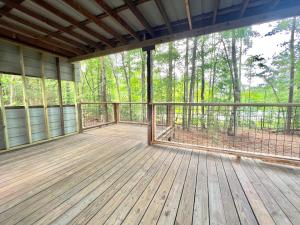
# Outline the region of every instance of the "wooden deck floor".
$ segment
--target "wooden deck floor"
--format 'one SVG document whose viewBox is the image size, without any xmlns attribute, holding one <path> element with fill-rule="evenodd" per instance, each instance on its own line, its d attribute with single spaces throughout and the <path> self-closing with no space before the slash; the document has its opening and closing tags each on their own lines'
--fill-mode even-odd
<svg viewBox="0 0 300 225">
<path fill-rule="evenodd" d="M 0 155 L 0 224 L 129 224 L 159 224 L 163 225 L 174 224 L 226 224 L 230 225 L 239 224 L 300 224 L 300 169 L 292 167 L 272 165 L 249 159 L 243 159 L 238 164 L 233 157 L 172 148 L 150 147 L 146 146 L 146 128 L 141 126 L 125 125 L 116 125 L 103 128 L 91 130 L 86 133 L 69 137 L 53 142 L 25 149 L 7 154 Z"/>
</svg>

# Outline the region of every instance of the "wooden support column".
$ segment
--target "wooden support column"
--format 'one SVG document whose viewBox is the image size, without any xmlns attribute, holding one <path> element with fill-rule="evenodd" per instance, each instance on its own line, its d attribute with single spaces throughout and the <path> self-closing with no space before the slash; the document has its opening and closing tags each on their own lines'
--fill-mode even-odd
<svg viewBox="0 0 300 225">
<path fill-rule="evenodd" d="M 113 103 L 114 117 L 116 125 L 117 124 L 120 122 L 120 104 L 118 103 Z"/>
<path fill-rule="evenodd" d="M 73 79 L 75 100 L 74 105 L 75 103 L 76 124 L 78 134 L 83 132 L 82 123 L 82 115 L 81 106 L 78 100 L 77 90 L 76 75 L 75 70 L 75 66 L 76 65 L 72 64 Z"/>
<path fill-rule="evenodd" d="M 29 144 L 33 143 L 32 142 L 31 121 L 30 123 L 30 119 L 29 104 L 28 95 L 27 97 L 27 92 L 28 88 L 27 83 L 25 70 L 24 59 L 23 51 L 23 47 L 21 45 L 20 50 L 20 60 L 22 80 L 23 86 L 22 84 L 23 90 L 23 103 L 25 108 L 26 120 L 27 133 Z"/>
<path fill-rule="evenodd" d="M 3 99 L 3 95 L 2 82 L 1 80 L 2 76 L 0 73 L 0 101 L 1 113 L 0 117 L 1 116 L 3 128 L 5 149 L 8 150 L 10 147 L 8 136 L 7 125 L 6 115 L 4 102 Z"/>
<path fill-rule="evenodd" d="M 64 126 L 64 118 L 63 101 L 62 90 L 61 79 L 60 66 L 60 62 L 59 57 L 56 57 L 56 66 L 57 72 L 58 88 L 59 99 L 60 115 L 61 128 L 62 130 L 62 135 L 65 135 Z"/>
<path fill-rule="evenodd" d="M 50 139 L 51 137 L 49 126 L 48 108 L 47 96 L 45 80 L 45 73 L 44 60 L 45 56 L 42 52 L 41 55 L 41 81 L 42 95 L 42 99 L 44 111 L 44 115 L 45 131 L 47 139 Z"/>
<path fill-rule="evenodd" d="M 155 46 L 151 46 L 147 47 L 143 48 L 144 49 L 142 50 L 147 52 L 147 100 L 148 120 L 148 144 L 150 145 L 153 143 L 154 139 L 153 133 L 155 125 L 153 119 L 155 115 L 153 115 L 153 109 L 152 105 L 153 99 L 153 92 L 152 94 L 153 88 L 152 68 L 153 67 L 152 56 L 152 50 L 155 49 Z"/>
</svg>

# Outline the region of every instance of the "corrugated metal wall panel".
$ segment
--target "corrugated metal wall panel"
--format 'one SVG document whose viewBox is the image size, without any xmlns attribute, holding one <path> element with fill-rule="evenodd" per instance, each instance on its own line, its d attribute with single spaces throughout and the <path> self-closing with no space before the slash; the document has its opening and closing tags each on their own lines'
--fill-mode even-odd
<svg viewBox="0 0 300 225">
<path fill-rule="evenodd" d="M 19 47 L 16 46 L 6 42 L 0 41 L 0 71 L 4 73 L 21 74 L 20 57 L 20 52 Z"/>
<path fill-rule="evenodd" d="M 26 109 L 23 108 L 19 109 L 6 109 L 7 126 L 8 136 L 10 147 L 18 146 L 19 145 L 26 144 L 29 142 L 28 140 L 26 124 L 26 115 L 25 110 Z"/>
<path fill-rule="evenodd" d="M 43 108 L 30 108 L 30 120 L 31 126 L 32 140 L 33 142 L 43 140 L 47 138 L 46 135 L 45 129 L 44 110 Z"/>
<path fill-rule="evenodd" d="M 4 132 L 4 127 L 1 111 L 2 110 L 0 107 L 0 149 L 4 149 L 5 147 Z"/>
<path fill-rule="evenodd" d="M 75 106 L 65 106 L 64 109 L 64 124 L 65 130 L 64 128 L 65 134 L 73 133 L 77 131 L 76 115 Z"/>
<path fill-rule="evenodd" d="M 28 48 L 24 48 L 23 53 L 25 70 L 25 74 L 28 76 L 41 77 L 41 53 L 38 51 Z"/>
<path fill-rule="evenodd" d="M 57 79 L 56 62 L 56 60 L 54 56 L 49 55 L 45 55 L 43 59 L 44 63 L 44 69 L 45 77 L 51 79 Z"/>
<path fill-rule="evenodd" d="M 78 62 L 76 63 L 74 63 L 74 68 L 75 78 L 75 82 L 80 82 L 81 76 L 81 70 L 80 63 Z"/>
<path fill-rule="evenodd" d="M 62 58 L 60 58 L 60 66 L 61 80 L 65 80 L 72 81 L 74 80 L 73 71 L 73 65 L 68 62 L 68 59 Z"/>
<path fill-rule="evenodd" d="M 51 107 L 49 108 L 48 109 L 48 116 L 50 135 L 52 137 L 56 137 L 62 135 L 61 125 L 60 118 L 60 108 L 58 107 Z"/>
</svg>

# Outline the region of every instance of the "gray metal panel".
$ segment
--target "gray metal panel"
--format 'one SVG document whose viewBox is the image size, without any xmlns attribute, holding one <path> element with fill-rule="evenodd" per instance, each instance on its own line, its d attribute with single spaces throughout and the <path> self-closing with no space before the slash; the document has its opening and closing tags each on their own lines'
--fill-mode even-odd
<svg viewBox="0 0 300 225">
<path fill-rule="evenodd" d="M 24 59 L 25 73 L 28 77 L 29 76 L 41 77 L 41 53 L 38 51 L 28 48 L 24 48 L 23 55 Z"/>
<path fill-rule="evenodd" d="M 154 1 L 151 1 L 138 5 L 138 9 L 142 12 L 146 19 L 150 24 L 153 27 L 157 26 L 165 24 L 164 23 L 164 21 L 160 12 L 158 8 L 157 7 L 156 3 Z M 168 5 L 171 5 L 169 2 Z"/>
<path fill-rule="evenodd" d="M 75 80 L 76 82 L 80 82 L 81 78 L 81 69 L 80 62 L 75 63 L 73 64 L 74 66 Z"/>
<path fill-rule="evenodd" d="M 69 60 L 65 58 L 60 58 L 60 66 L 61 80 L 65 80 L 72 81 L 74 80 L 73 69 L 73 65 L 67 61 Z"/>
<path fill-rule="evenodd" d="M 4 149 L 5 147 L 4 132 L 4 126 L 1 114 L 1 107 L 0 109 L 0 149 Z"/>
<path fill-rule="evenodd" d="M 56 60 L 54 56 L 46 54 L 45 56 L 44 54 L 44 61 L 43 59 L 44 65 L 44 69 L 45 77 L 48 78 L 53 79 L 57 79 L 56 62 Z"/>
<path fill-rule="evenodd" d="M 0 41 L 0 71 L 4 73 L 10 73 L 17 74 L 21 74 L 20 57 L 20 51 L 18 46 L 2 41 Z"/>
<path fill-rule="evenodd" d="M 75 106 L 64 106 L 64 130 L 65 134 L 68 134 L 73 133 L 77 131 L 76 116 Z"/>
<path fill-rule="evenodd" d="M 43 108 L 30 108 L 30 118 L 31 126 L 32 140 L 33 142 L 43 140 L 47 138 L 46 135 L 45 129 L 44 110 Z"/>
<path fill-rule="evenodd" d="M 19 109 L 6 109 L 7 124 L 7 128 L 9 141 L 9 145 L 12 147 L 19 145 L 26 144 L 29 142 L 28 140 L 26 124 L 26 117 L 25 110 L 26 109 L 23 108 Z"/>
<path fill-rule="evenodd" d="M 58 107 L 52 107 L 48 108 L 48 116 L 49 124 L 50 136 L 52 137 L 56 137 L 62 135 L 61 125 L 60 120 L 60 108 Z"/>
</svg>

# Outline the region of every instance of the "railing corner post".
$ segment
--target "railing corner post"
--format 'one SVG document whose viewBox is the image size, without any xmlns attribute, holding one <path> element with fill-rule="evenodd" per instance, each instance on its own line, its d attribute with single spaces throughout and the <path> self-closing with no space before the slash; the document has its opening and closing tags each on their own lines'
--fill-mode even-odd
<svg viewBox="0 0 300 225">
<path fill-rule="evenodd" d="M 82 110 L 81 103 L 78 103 L 77 107 L 78 113 L 78 126 L 79 130 L 78 131 L 79 133 L 83 133 L 83 129 L 82 118 Z"/>
<path fill-rule="evenodd" d="M 120 104 L 118 103 L 113 103 L 114 115 L 115 122 L 117 125 L 120 121 Z"/>
</svg>

